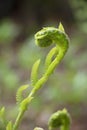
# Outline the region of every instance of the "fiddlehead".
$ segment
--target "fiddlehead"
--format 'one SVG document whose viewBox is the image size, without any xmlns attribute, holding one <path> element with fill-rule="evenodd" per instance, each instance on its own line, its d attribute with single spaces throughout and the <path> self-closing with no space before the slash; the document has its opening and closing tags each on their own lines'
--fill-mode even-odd
<svg viewBox="0 0 87 130">
<path fill-rule="evenodd" d="M 60 130 L 69 130 L 70 124 L 71 121 L 70 116 L 66 109 L 61 110 L 63 111 L 58 111 L 53 114 L 52 115 L 49 120 L 48 125 L 49 126 L 49 130 L 54 130 L 52 129 L 60 128 Z"/>
<path fill-rule="evenodd" d="M 58 29 L 53 27 L 48 27 L 44 28 L 38 32 L 36 33 L 35 38 L 36 44 L 41 47 L 46 47 L 52 44 L 53 43 L 57 44 L 56 45 L 55 52 L 53 54 L 54 55 L 56 51 L 56 56 L 54 60 L 52 62 L 51 61 L 49 65 L 46 65 L 49 67 L 47 67 L 48 69 L 46 73 L 46 75 L 50 75 L 55 68 L 62 59 L 64 56 L 68 48 L 69 40 L 67 34 L 66 34 L 62 25 L 63 24 L 60 24 Z M 52 57 L 52 54 L 51 55 L 48 57 Z"/>
<path fill-rule="evenodd" d="M 67 34 L 66 34 L 62 25 L 63 24 L 60 24 L 58 29 L 53 27 L 48 27 L 44 28 L 35 34 L 35 41 L 38 46 L 42 47 L 46 47 L 52 44 L 53 43 L 55 43 L 56 47 L 49 52 L 45 62 L 47 66 L 46 67 L 45 73 L 43 75 L 40 79 L 38 79 L 36 83 L 35 83 L 33 88 L 30 94 L 29 93 L 29 97 L 33 96 L 40 87 L 47 81 L 49 77 L 52 73 L 56 67 L 60 62 L 63 58 L 68 48 L 69 40 Z M 53 61 L 52 60 L 52 56 L 53 58 L 54 54 L 56 55 Z M 34 79 L 35 77 L 33 76 L 33 80 L 37 80 L 35 79 Z M 33 68 L 32 71 L 34 70 Z M 32 83 L 32 78 L 31 81 Z M 48 63 L 47 61 L 48 59 Z"/>
<path fill-rule="evenodd" d="M 40 79 L 38 79 L 38 69 L 40 62 L 40 60 L 38 60 L 34 63 L 31 73 L 31 83 L 33 86 L 31 91 L 27 97 L 23 100 L 22 99 L 21 103 L 19 99 L 20 105 L 19 103 L 20 109 L 20 110 L 17 117 L 15 122 L 13 126 L 13 130 L 17 130 L 20 122 L 24 114 L 27 109 L 29 104 L 33 98 L 35 93 L 40 89 L 43 84 L 47 81 L 49 77 L 52 73 L 56 67 L 60 62 L 64 56 L 68 48 L 69 41 L 68 37 L 65 32 L 63 27 L 61 23 L 59 26 L 59 28 L 49 27 L 44 28 L 35 34 L 35 38 L 36 44 L 40 46 L 41 47 L 46 47 L 52 44 L 53 43 L 55 43 L 56 46 L 49 52 L 46 58 L 45 63 L 46 69 L 44 73 Z M 21 97 L 20 92 L 23 92 L 21 91 L 18 92 L 18 97 Z M 54 60 L 52 60 L 53 56 L 55 56 Z M 66 129 L 61 129 L 64 130 Z"/>
<path fill-rule="evenodd" d="M 52 44 L 53 43 L 55 43 L 56 47 L 52 50 L 54 51 L 51 50 L 48 55 L 46 59 L 47 59 L 46 62 L 47 66 L 46 65 L 46 70 L 42 77 L 42 78 L 39 79 L 34 86 L 34 88 L 30 94 L 29 96 L 32 96 L 43 84 L 47 81 L 49 77 L 52 73 L 56 67 L 60 62 L 63 58 L 68 48 L 69 40 L 67 34 L 66 34 L 62 25 L 63 24 L 60 24 L 58 29 L 53 27 L 48 27 L 44 28 L 35 34 L 35 40 L 37 45 L 41 47 L 46 47 Z M 53 61 L 51 61 L 53 56 L 54 56 L 55 53 L 56 55 Z M 47 62 L 48 59 L 49 62 Z"/>
</svg>

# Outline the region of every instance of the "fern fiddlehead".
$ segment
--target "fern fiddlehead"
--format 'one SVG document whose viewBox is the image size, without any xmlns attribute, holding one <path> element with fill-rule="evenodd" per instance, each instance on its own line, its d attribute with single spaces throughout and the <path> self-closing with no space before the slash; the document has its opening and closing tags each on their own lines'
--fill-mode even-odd
<svg viewBox="0 0 87 130">
<path fill-rule="evenodd" d="M 32 99 L 34 95 L 40 88 L 48 79 L 49 77 L 52 73 L 56 67 L 60 62 L 63 58 L 68 48 L 69 41 L 68 37 L 65 32 L 63 27 L 61 23 L 59 26 L 59 28 L 49 27 L 44 28 L 35 34 L 35 41 L 38 46 L 42 47 L 46 47 L 52 44 L 53 43 L 55 43 L 56 46 L 52 49 L 51 50 L 48 54 L 45 61 L 45 68 L 46 68 L 44 73 L 40 79 L 38 79 L 38 69 L 40 62 L 40 60 L 38 60 L 34 63 L 31 74 L 31 82 L 33 86 L 32 90 L 31 91 L 27 97 L 23 100 L 21 101 L 19 107 L 20 105 L 20 109 L 14 125 L 13 124 L 13 129 L 11 130 L 17 130 L 20 122 L 24 114 L 28 107 L 28 106 Z M 55 55 L 55 57 L 52 61 L 52 59 Z M 64 130 L 66 129 L 61 129 Z M 22 89 L 23 91 L 23 88 Z"/>
<path fill-rule="evenodd" d="M 65 54 L 66 53 L 68 48 L 69 42 L 68 36 L 66 34 L 62 25 L 60 24 L 58 29 L 53 27 L 48 27 L 44 28 L 35 34 L 35 40 L 37 45 L 41 47 L 46 47 L 52 44 L 52 43 L 56 43 L 54 44 L 57 46 L 52 49 L 51 50 L 48 54 L 46 58 L 45 65 L 46 63 L 46 68 L 45 72 L 42 77 L 42 78 L 39 79 L 34 86 L 34 87 L 30 94 L 29 93 L 30 98 L 43 84 L 47 81 L 49 77 L 55 69 L 56 67 L 60 62 L 63 58 Z M 56 55 L 53 61 L 52 62 L 52 58 L 55 54 Z"/>
<path fill-rule="evenodd" d="M 55 129 L 60 128 L 60 130 L 69 130 L 70 128 L 70 123 L 71 121 L 70 116 L 66 109 L 62 109 L 64 110 L 58 111 L 53 114 L 52 115 L 49 120 L 48 124 L 49 128 L 49 130 L 51 130 Z"/>
</svg>

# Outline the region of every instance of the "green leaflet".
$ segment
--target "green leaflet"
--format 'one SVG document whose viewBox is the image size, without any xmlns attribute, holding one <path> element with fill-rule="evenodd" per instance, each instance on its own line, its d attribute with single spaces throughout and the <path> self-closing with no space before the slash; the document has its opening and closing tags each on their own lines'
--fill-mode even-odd
<svg viewBox="0 0 87 130">
<path fill-rule="evenodd" d="M 25 85 L 23 85 L 20 87 L 19 88 L 17 91 L 16 96 L 16 100 L 18 104 L 23 100 L 23 91 L 29 87 L 29 84 Z"/>
<path fill-rule="evenodd" d="M 31 80 L 32 86 L 34 86 L 38 79 L 38 70 L 40 63 L 40 59 L 38 59 L 34 64 L 32 68 L 31 75 Z"/>
<path fill-rule="evenodd" d="M 0 118 L 1 122 L 5 125 L 7 123 L 6 118 L 5 106 L 4 108 L 3 106 L 0 110 Z"/>
<path fill-rule="evenodd" d="M 4 118 L 5 116 L 5 107 L 2 107 L 0 110 L 0 118 Z"/>
<path fill-rule="evenodd" d="M 11 121 L 9 122 L 8 123 L 6 129 L 7 130 L 13 130 Z"/>
<path fill-rule="evenodd" d="M 55 47 L 53 48 L 52 48 L 46 57 L 45 64 L 45 69 L 47 69 L 51 63 L 52 61 L 53 56 L 58 53 L 56 47 Z"/>
<path fill-rule="evenodd" d="M 63 26 L 61 22 L 60 23 L 58 29 L 63 32 L 65 33 L 64 27 Z"/>
</svg>

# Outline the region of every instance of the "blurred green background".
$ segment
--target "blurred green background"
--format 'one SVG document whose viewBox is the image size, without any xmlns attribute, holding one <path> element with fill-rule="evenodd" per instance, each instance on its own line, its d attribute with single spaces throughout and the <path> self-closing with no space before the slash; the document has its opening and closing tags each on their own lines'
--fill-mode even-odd
<svg viewBox="0 0 87 130">
<path fill-rule="evenodd" d="M 39 126 L 43 127 L 47 130 L 47 121 L 50 115 L 57 110 L 66 107 L 71 114 L 72 120 L 71 130 L 82 130 L 87 129 L 87 98 L 87 1 L 85 0 L 27 0 L 1 0 L 0 3 L 0 106 L 5 106 L 7 111 L 7 116 L 9 120 L 15 118 L 18 111 L 16 105 L 15 97 L 17 89 L 22 85 L 31 82 L 29 81 L 30 75 L 31 70 L 33 63 L 39 58 L 43 59 L 41 64 L 43 67 L 44 60 L 46 55 L 50 48 L 44 49 L 40 48 L 35 45 L 34 35 L 37 31 L 43 27 L 48 26 L 52 26 L 57 27 L 60 21 L 61 21 L 64 27 L 70 38 L 70 46 L 68 52 L 61 63 L 50 78 L 48 82 L 44 86 L 37 94 L 35 98 L 32 102 L 28 111 L 25 115 L 20 128 L 22 130 L 32 130 L 35 126 Z M 40 75 L 43 70 L 42 66 L 40 69 Z M 2 130 L 3 124 L 0 125 L 0 130 Z"/>
</svg>

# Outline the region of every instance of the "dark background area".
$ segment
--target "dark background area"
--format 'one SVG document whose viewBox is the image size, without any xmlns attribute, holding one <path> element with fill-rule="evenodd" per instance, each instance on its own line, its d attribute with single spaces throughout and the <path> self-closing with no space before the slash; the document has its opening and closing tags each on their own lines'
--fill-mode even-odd
<svg viewBox="0 0 87 130">
<path fill-rule="evenodd" d="M 65 23 L 68 26 L 66 27 L 71 27 L 73 23 L 75 20 L 73 14 L 73 13 L 70 6 L 69 1 L 65 0 L 61 1 L 62 0 L 43 0 L 45 1 L 37 0 L 39 1 L 31 0 L 33 1 L 29 0 L 11 0 L 5 1 L 7 0 L 1 0 L 0 3 L 0 19 L 2 20 L 8 18 L 10 18 L 18 24 L 22 26 L 22 30 L 20 34 L 20 36 L 18 36 L 17 40 L 21 41 L 22 40 L 27 39 L 25 38 L 29 36 L 29 33 L 34 32 L 36 28 L 41 28 L 46 22 L 50 23 L 53 22 L 57 22 L 57 23 L 61 21 Z"/>
<path fill-rule="evenodd" d="M 31 104 L 29 109 L 25 115 L 20 128 L 21 129 L 31 130 L 36 126 L 40 126 L 47 129 L 47 121 L 49 116 L 54 112 L 59 109 L 67 108 L 71 115 L 72 119 L 71 130 L 82 130 L 87 129 L 87 122 L 86 124 L 87 116 L 87 93 L 86 95 L 87 89 L 87 0 L 72 0 L 74 1 L 69 0 L 0 0 L 0 106 L 5 106 L 7 111 L 7 116 L 8 120 L 12 119 L 13 120 L 18 112 L 17 108 L 15 104 L 15 98 L 16 92 L 19 87 L 24 84 L 29 83 L 30 74 L 33 63 L 39 58 L 41 58 L 43 62 L 49 49 L 41 49 L 35 46 L 34 35 L 38 30 L 45 26 L 53 26 L 57 27 L 61 21 L 63 25 L 70 38 L 70 46 L 68 52 L 63 60 L 49 80 L 41 90 L 37 93 L 35 98 Z M 3 125 L 1 125 L 0 130 L 4 129 Z"/>
</svg>

